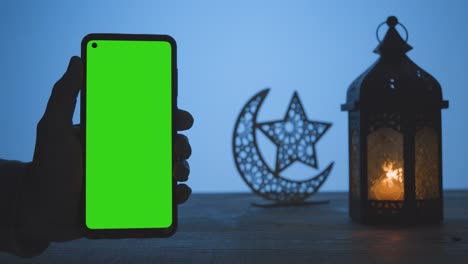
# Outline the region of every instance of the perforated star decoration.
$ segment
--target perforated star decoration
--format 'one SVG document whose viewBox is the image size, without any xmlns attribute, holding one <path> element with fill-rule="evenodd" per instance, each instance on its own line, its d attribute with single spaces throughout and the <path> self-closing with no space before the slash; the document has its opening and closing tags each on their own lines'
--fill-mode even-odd
<svg viewBox="0 0 468 264">
<path fill-rule="evenodd" d="M 299 161 L 313 168 L 318 168 L 315 145 L 318 141 L 330 127 L 331 123 L 312 121 L 308 120 L 297 92 L 295 92 L 292 98 L 285 116 L 283 120 L 266 122 L 257 124 L 258 128 L 277 146 L 276 165 L 275 172 L 280 172 L 292 165 L 295 161 Z"/>
</svg>

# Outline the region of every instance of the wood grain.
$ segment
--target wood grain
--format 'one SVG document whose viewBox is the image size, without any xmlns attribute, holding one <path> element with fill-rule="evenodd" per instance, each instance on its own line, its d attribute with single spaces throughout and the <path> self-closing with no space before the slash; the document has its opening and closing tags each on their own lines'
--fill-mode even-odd
<svg viewBox="0 0 468 264">
<path fill-rule="evenodd" d="M 41 256 L 31 259 L 23 259 L 0 253 L 0 263 L 241 263 L 437 263 L 468 263 L 468 191 L 445 191 L 445 221 L 442 225 L 414 227 L 365 226 L 351 222 L 348 216 L 348 206 L 347 193 L 321 193 L 315 196 L 316 200 L 331 199 L 331 203 L 301 207 L 293 207 L 263 208 L 251 206 L 251 202 L 262 202 L 262 199 L 250 194 L 194 194 L 186 204 L 179 207 L 179 230 L 173 237 L 166 239 L 79 240 L 63 243 L 55 243 Z"/>
</svg>

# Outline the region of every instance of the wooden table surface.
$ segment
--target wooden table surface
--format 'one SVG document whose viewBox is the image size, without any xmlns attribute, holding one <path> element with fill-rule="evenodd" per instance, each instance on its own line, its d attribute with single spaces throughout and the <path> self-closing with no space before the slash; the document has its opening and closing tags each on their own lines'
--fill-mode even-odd
<svg viewBox="0 0 468 264">
<path fill-rule="evenodd" d="M 312 198 L 316 200 L 331 199 L 329 204 L 299 207 L 260 208 L 252 206 L 250 202 L 261 202 L 262 199 L 252 194 L 194 194 L 188 202 L 179 208 L 179 230 L 173 237 L 166 239 L 141 239 L 95 240 L 82 239 L 64 243 L 54 243 L 43 255 L 30 259 L 22 259 L 6 254 L 0 253 L 0 263 L 137 263 L 342 263 L 468 263 L 468 191 L 450 191 L 445 193 L 445 219 L 442 225 L 409 228 L 365 226 L 351 222 L 348 214 L 347 193 L 321 193 Z"/>
</svg>

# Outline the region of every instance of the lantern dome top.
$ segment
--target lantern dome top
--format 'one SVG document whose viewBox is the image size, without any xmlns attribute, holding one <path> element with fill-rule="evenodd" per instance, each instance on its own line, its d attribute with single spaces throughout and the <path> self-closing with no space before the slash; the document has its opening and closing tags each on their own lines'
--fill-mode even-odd
<svg viewBox="0 0 468 264">
<path fill-rule="evenodd" d="M 387 18 L 386 22 L 381 23 L 377 29 L 376 35 L 380 43 L 375 49 L 374 52 L 381 55 L 403 54 L 407 52 L 413 48 L 407 43 L 408 34 L 406 29 L 403 25 L 399 23 L 397 18 L 395 16 L 391 16 Z M 383 24 L 387 24 L 389 28 L 383 40 L 381 42 L 378 35 L 378 31 Z M 405 30 L 406 34 L 406 39 L 404 41 L 396 29 L 396 25 L 400 25 Z"/>
<path fill-rule="evenodd" d="M 387 20 L 379 25 L 377 29 L 377 38 L 380 42 L 374 52 L 380 55 L 379 59 L 355 80 L 350 85 L 347 92 L 347 102 L 341 107 L 343 111 L 351 111 L 369 108 L 374 108 L 415 109 L 416 107 L 443 108 L 448 108 L 448 101 L 444 101 L 442 97 L 442 90 L 440 85 L 436 79 L 413 62 L 405 53 L 413 48 L 407 43 L 408 34 L 406 28 L 400 23 L 396 17 L 390 16 Z M 382 41 L 379 40 L 378 31 L 384 24 L 388 24 L 388 29 Z M 396 29 L 396 25 L 400 25 L 406 33 L 405 39 L 402 38 Z"/>
</svg>

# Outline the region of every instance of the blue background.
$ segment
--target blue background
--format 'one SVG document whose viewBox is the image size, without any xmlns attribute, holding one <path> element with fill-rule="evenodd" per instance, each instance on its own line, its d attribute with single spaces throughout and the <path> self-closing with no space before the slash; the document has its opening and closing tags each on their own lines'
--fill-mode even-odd
<svg viewBox="0 0 468 264">
<path fill-rule="evenodd" d="M 348 190 L 347 114 L 340 111 L 348 85 L 378 58 L 372 51 L 376 46 L 375 28 L 390 15 L 396 15 L 410 32 L 409 42 L 415 49 L 408 54 L 415 62 L 438 79 L 442 86 L 444 97 L 450 101 L 450 109 L 443 111 L 443 155 L 444 189 L 468 188 L 467 104 L 468 46 L 468 2 L 464 1 L 270 1 L 62 1 L 2 1 L 0 5 L 0 84 L 0 158 L 30 161 L 34 150 L 36 124 L 43 114 L 53 84 L 63 73 L 71 56 L 80 54 L 80 41 L 87 34 L 96 32 L 169 34 L 177 40 L 179 73 L 179 106 L 192 112 L 196 120 L 194 127 L 185 133 L 190 139 L 193 149 L 190 161 L 192 171 L 189 183 L 195 192 L 248 191 L 247 187 L 236 171 L 232 155 L 231 140 L 234 123 L 241 108 L 251 96 L 267 86 L 272 88 L 259 115 L 258 122 L 282 118 L 294 90 L 298 91 L 309 119 L 333 122 L 333 126 L 317 144 L 319 167 L 323 170 L 329 162 L 335 161 L 335 168 L 322 190 Z M 259 137 L 261 149 L 270 166 L 274 163 L 275 147 L 264 137 Z M 296 163 L 284 177 L 297 178 L 319 172 Z M 79 124 L 79 107 L 73 121 Z"/>
</svg>

